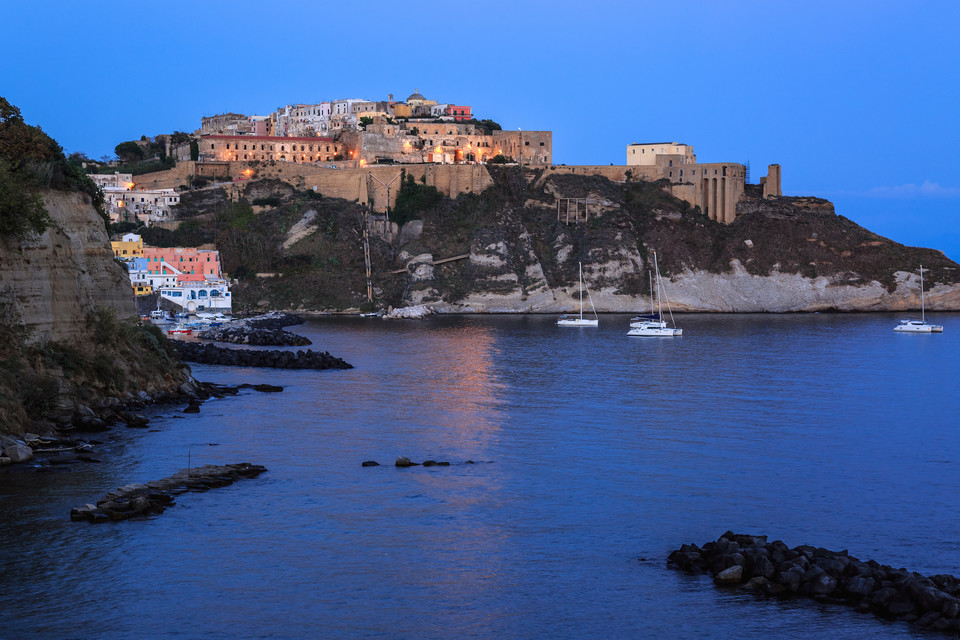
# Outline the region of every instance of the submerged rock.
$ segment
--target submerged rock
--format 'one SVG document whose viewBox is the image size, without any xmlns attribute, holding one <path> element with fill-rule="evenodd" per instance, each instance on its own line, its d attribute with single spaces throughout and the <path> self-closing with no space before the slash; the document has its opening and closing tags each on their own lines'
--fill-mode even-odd
<svg viewBox="0 0 960 640">
<path fill-rule="evenodd" d="M 123 486 L 108 493 L 94 505 L 89 503 L 71 510 L 71 519 L 97 523 L 101 522 L 125 520 L 136 516 L 162 513 L 166 507 L 174 505 L 174 496 L 190 491 L 203 491 L 228 485 L 239 479 L 256 477 L 266 471 L 265 467 L 248 463 L 224 465 L 208 465 L 182 470 L 170 477 L 145 484 L 132 484 Z"/>
</svg>

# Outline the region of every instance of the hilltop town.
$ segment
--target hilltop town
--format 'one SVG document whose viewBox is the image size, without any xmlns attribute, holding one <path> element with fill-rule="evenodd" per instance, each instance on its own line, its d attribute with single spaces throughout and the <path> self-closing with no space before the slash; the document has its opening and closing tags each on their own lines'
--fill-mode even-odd
<svg viewBox="0 0 960 640">
<path fill-rule="evenodd" d="M 490 164 L 510 164 L 562 173 L 598 175 L 620 182 L 631 179 L 664 180 L 670 193 L 703 211 L 709 218 L 725 223 L 732 222 L 749 176 L 747 166 L 731 162 L 698 163 L 692 146 L 675 142 L 627 145 L 625 163 L 594 166 L 558 166 L 553 163 L 552 131 L 505 130 L 491 119 L 476 120 L 471 106 L 432 100 L 416 91 L 401 102 L 390 94 L 386 100 L 343 99 L 311 104 L 284 105 L 267 115 L 220 114 L 201 118 L 200 127 L 191 134 L 163 135 L 162 156 L 174 165 L 163 171 L 136 175 L 108 170 L 92 176 L 103 189 L 112 221 L 135 221 L 148 225 L 168 222 L 183 190 L 211 182 L 240 181 L 271 177 L 311 188 L 320 193 L 368 204 L 376 210 L 385 211 L 391 199 L 387 182 L 397 173 L 383 170 L 384 165 L 415 165 L 416 176 L 451 197 L 484 189 L 490 184 L 486 172 L 477 168 Z M 780 165 L 770 165 L 767 176 L 760 179 L 763 197 L 781 196 Z M 123 144 L 157 148 L 158 144 L 145 139 Z"/>
</svg>

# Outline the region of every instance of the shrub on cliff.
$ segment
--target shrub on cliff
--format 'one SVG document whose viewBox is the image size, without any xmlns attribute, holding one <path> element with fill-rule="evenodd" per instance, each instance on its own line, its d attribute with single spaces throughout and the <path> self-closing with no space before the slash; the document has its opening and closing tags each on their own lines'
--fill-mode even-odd
<svg viewBox="0 0 960 640">
<path fill-rule="evenodd" d="M 402 180 L 397 196 L 395 205 L 391 212 L 390 219 L 402 226 L 405 222 L 421 217 L 424 212 L 438 206 L 443 200 L 443 195 L 435 187 L 416 183 L 412 175 L 406 174 Z"/>
<path fill-rule="evenodd" d="M 25 123 L 18 108 L 0 96 L 0 234 L 18 236 L 44 232 L 51 223 L 38 191 L 43 188 L 82 192 L 90 196 L 93 205 L 107 225 L 108 217 L 103 206 L 104 200 L 102 191 L 78 166 L 68 161 L 59 145 L 39 128 Z"/>
<path fill-rule="evenodd" d="M 0 158 L 0 236 L 24 236 L 32 233 L 41 234 L 49 227 L 51 221 L 42 199 L 33 183 L 23 173 L 12 170 L 10 163 Z"/>
</svg>

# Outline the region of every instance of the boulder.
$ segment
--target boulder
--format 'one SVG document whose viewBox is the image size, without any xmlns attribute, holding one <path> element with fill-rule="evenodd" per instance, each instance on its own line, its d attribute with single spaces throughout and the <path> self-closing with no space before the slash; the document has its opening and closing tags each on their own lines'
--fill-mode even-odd
<svg viewBox="0 0 960 640">
<path fill-rule="evenodd" d="M 397 458 L 394 466 L 403 468 L 410 467 L 415 465 L 419 463 L 412 462 L 409 458 L 401 456 Z"/>
<path fill-rule="evenodd" d="M 371 467 L 380 466 L 379 462 L 374 461 L 370 460 L 372 461 L 364 461 L 361 466 L 364 467 Z"/>
<path fill-rule="evenodd" d="M 810 586 L 810 593 L 814 595 L 829 595 L 833 593 L 837 586 L 837 579 L 824 572 L 808 583 Z"/>
<path fill-rule="evenodd" d="M 3 452 L 4 456 L 10 459 L 11 462 L 16 463 L 25 462 L 31 460 L 34 456 L 33 451 L 30 447 L 24 444 L 14 444 L 6 447 Z"/>
<path fill-rule="evenodd" d="M 253 387 L 256 391 L 269 393 L 282 392 L 284 388 L 281 386 L 277 386 L 263 383 L 265 384 L 258 384 Z"/>
<path fill-rule="evenodd" d="M 716 574 L 714 578 L 715 582 L 725 585 L 740 584 L 743 573 L 743 568 L 739 565 L 734 565 Z"/>
<path fill-rule="evenodd" d="M 751 578 L 744 584 L 743 588 L 749 590 L 759 590 L 763 591 L 767 588 L 769 581 L 765 578 L 761 576 L 756 576 Z"/>
<path fill-rule="evenodd" d="M 910 615 L 915 614 L 916 610 L 914 603 L 908 601 L 898 600 L 891 600 L 884 605 L 884 609 L 890 616 L 897 617 L 904 617 Z"/>
<path fill-rule="evenodd" d="M 767 580 L 772 580 L 776 572 L 776 568 L 767 556 L 759 554 L 749 554 L 745 556 L 747 560 L 747 565 L 750 575 L 763 577 Z"/>
<path fill-rule="evenodd" d="M 791 570 L 778 573 L 775 579 L 778 583 L 784 586 L 790 593 L 797 593 L 800 587 L 802 578 L 802 574 L 795 570 L 791 569 Z"/>
<path fill-rule="evenodd" d="M 856 576 L 852 576 L 842 583 L 842 588 L 845 593 L 850 596 L 863 597 L 868 595 L 877 588 L 877 583 L 872 577 Z"/>
</svg>

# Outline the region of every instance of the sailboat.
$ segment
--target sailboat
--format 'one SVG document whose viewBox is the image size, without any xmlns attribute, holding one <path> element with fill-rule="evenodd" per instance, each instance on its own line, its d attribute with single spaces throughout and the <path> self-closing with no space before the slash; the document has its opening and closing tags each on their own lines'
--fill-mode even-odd
<svg viewBox="0 0 960 640">
<path fill-rule="evenodd" d="M 670 311 L 672 327 L 668 327 L 666 322 L 662 318 L 661 292 L 663 288 L 659 272 L 656 252 L 654 252 L 655 279 L 651 284 L 651 310 L 653 309 L 654 299 L 654 291 L 656 291 L 656 313 L 638 316 L 631 320 L 628 336 L 655 337 L 670 337 L 682 335 L 682 329 L 676 328 Z"/>
<path fill-rule="evenodd" d="M 921 264 L 920 269 L 921 314 L 921 320 L 901 320 L 899 324 L 894 328 L 894 331 L 910 333 L 942 333 L 944 328 L 940 325 L 930 324 L 925 321 L 924 295 L 923 278 L 923 269 Z"/>
<path fill-rule="evenodd" d="M 558 320 L 556 325 L 560 326 L 593 327 L 598 327 L 598 318 L 588 290 L 588 296 L 595 318 L 591 319 L 583 317 L 583 292 L 584 288 L 583 284 L 582 267 L 582 263 L 579 263 L 580 305 L 579 316 L 569 315 L 562 315 Z"/>
</svg>

